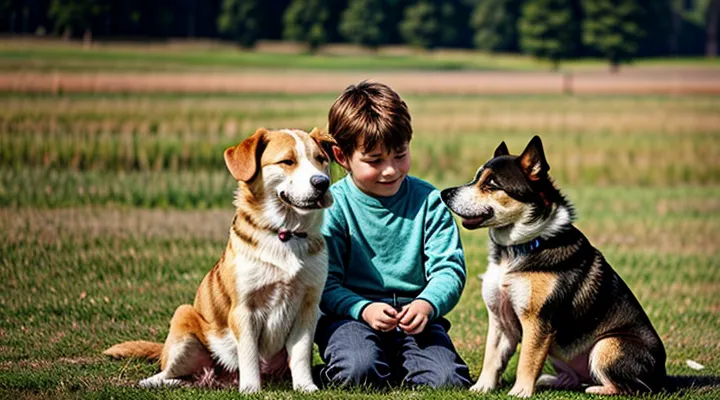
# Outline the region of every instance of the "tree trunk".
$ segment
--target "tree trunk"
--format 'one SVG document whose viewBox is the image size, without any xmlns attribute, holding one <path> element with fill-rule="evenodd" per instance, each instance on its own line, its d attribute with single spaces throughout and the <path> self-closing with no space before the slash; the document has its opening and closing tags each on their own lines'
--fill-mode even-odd
<svg viewBox="0 0 720 400">
<path fill-rule="evenodd" d="M 90 29 L 86 29 L 84 34 L 83 37 L 83 48 L 86 49 L 90 49 L 92 44 L 92 33 Z"/>
<path fill-rule="evenodd" d="M 669 47 L 670 45 L 670 53 L 674 55 L 678 54 L 682 23 L 682 19 L 681 10 L 676 9 L 673 6 L 672 11 L 672 33 L 670 36 Z"/>
<path fill-rule="evenodd" d="M 720 17 L 720 0 L 712 0 L 708 6 L 707 21 L 707 26 L 706 33 L 707 31 L 706 50 L 706 57 L 713 58 L 717 55 L 717 50 L 718 24 Z"/>
</svg>

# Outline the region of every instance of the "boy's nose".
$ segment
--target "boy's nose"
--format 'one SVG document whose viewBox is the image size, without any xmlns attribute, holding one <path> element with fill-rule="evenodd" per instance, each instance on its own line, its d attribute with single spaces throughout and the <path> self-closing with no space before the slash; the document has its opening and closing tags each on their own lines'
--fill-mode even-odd
<svg viewBox="0 0 720 400">
<path fill-rule="evenodd" d="M 323 192 L 327 190 L 329 186 L 330 182 L 329 178 L 328 177 L 324 175 L 316 174 L 311 177 L 310 180 L 311 185 L 316 189 Z"/>
<path fill-rule="evenodd" d="M 397 169 L 394 164 L 390 163 L 383 169 L 383 175 L 387 177 L 395 176 Z"/>
</svg>

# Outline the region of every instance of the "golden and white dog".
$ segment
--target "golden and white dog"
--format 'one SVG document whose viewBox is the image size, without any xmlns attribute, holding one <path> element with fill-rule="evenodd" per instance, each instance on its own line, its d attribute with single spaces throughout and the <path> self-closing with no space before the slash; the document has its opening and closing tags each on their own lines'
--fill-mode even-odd
<svg viewBox="0 0 720 400">
<path fill-rule="evenodd" d="M 200 283 L 193 305 L 182 305 L 175 311 L 165 343 L 134 341 L 117 344 L 104 352 L 111 357 L 143 357 L 160 359 L 161 372 L 140 382 L 141 386 L 151 387 L 180 384 L 183 377 L 191 377 L 215 366 L 239 373 L 239 391 L 250 394 L 261 389 L 261 373 L 272 373 L 273 366 L 285 368 L 289 365 L 294 389 L 305 391 L 318 390 L 311 377 L 311 353 L 320 297 L 327 274 L 327 256 L 324 240 L 320 232 L 323 210 L 332 204 L 329 173 L 329 157 L 322 147 L 333 140 L 316 128 L 310 134 L 299 130 L 271 131 L 260 129 L 238 145 L 227 149 L 224 154 L 226 165 L 238 184 L 234 205 L 236 209 L 227 246 L 221 258 Z"/>
</svg>

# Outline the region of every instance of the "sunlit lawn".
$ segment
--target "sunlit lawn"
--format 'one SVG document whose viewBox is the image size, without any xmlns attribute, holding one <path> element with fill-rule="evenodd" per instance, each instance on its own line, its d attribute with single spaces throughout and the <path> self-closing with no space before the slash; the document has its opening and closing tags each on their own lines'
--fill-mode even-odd
<svg viewBox="0 0 720 400">
<path fill-rule="evenodd" d="M 132 386 L 136 381 L 157 372 L 157 365 L 135 360 L 111 361 L 100 354 L 110 344 L 129 339 L 164 340 L 171 314 L 178 305 L 191 302 L 199 281 L 223 251 L 232 214 L 233 181 L 222 165 L 222 149 L 239 141 L 260 126 L 310 128 L 323 125 L 333 96 L 268 96 L 84 95 L 54 97 L 4 94 L 0 96 L 0 300 L 0 398 L 24 398 L 236 398 L 232 390 L 183 389 L 147 391 Z M 720 350 L 720 129 L 720 97 L 599 96 L 589 97 L 537 96 L 407 96 L 415 129 L 412 172 L 441 188 L 467 181 L 503 139 L 516 154 L 535 133 L 543 138 L 553 177 L 578 208 L 578 226 L 597 245 L 639 298 L 666 345 L 670 375 L 696 377 L 671 379 L 682 390 L 652 397 L 719 398 Z M 475 379 L 480 372 L 487 322 L 478 276 L 487 267 L 486 231 L 462 231 L 468 266 L 468 282 L 460 303 L 449 315 L 452 337 Z M 465 391 L 413 391 L 402 389 L 386 393 L 330 390 L 309 396 L 294 394 L 288 385 L 275 386 L 256 398 L 295 397 L 322 398 L 451 398 L 472 397 Z M 504 376 L 505 387 L 489 398 L 504 398 L 514 379 L 516 358 Z M 541 392 L 537 398 L 590 398 L 578 392 Z M 688 358 L 706 366 L 700 372 L 687 367 Z"/>
</svg>

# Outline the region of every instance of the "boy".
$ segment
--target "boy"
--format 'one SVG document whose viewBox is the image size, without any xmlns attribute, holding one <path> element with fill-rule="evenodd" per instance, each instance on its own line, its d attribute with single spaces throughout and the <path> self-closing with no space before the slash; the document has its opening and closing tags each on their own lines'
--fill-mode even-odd
<svg viewBox="0 0 720 400">
<path fill-rule="evenodd" d="M 326 213 L 323 230 L 329 253 L 329 273 L 320 304 L 323 315 L 318 323 L 316 338 L 325 366 L 320 373 L 322 383 L 345 386 L 358 385 L 382 388 L 391 382 L 410 386 L 425 385 L 432 387 L 466 387 L 470 385 L 468 368 L 456 351 L 447 333 L 450 323 L 442 317 L 456 305 L 464 287 L 466 275 L 462 248 L 457 227 L 435 188 L 422 180 L 409 176 L 411 128 L 409 112 L 404 101 L 388 86 L 377 83 L 362 82 L 348 87 L 333 104 L 329 113 L 328 131 L 338 144 L 332 147 L 333 157 L 349 174 L 331 188 L 335 203 Z"/>
</svg>

